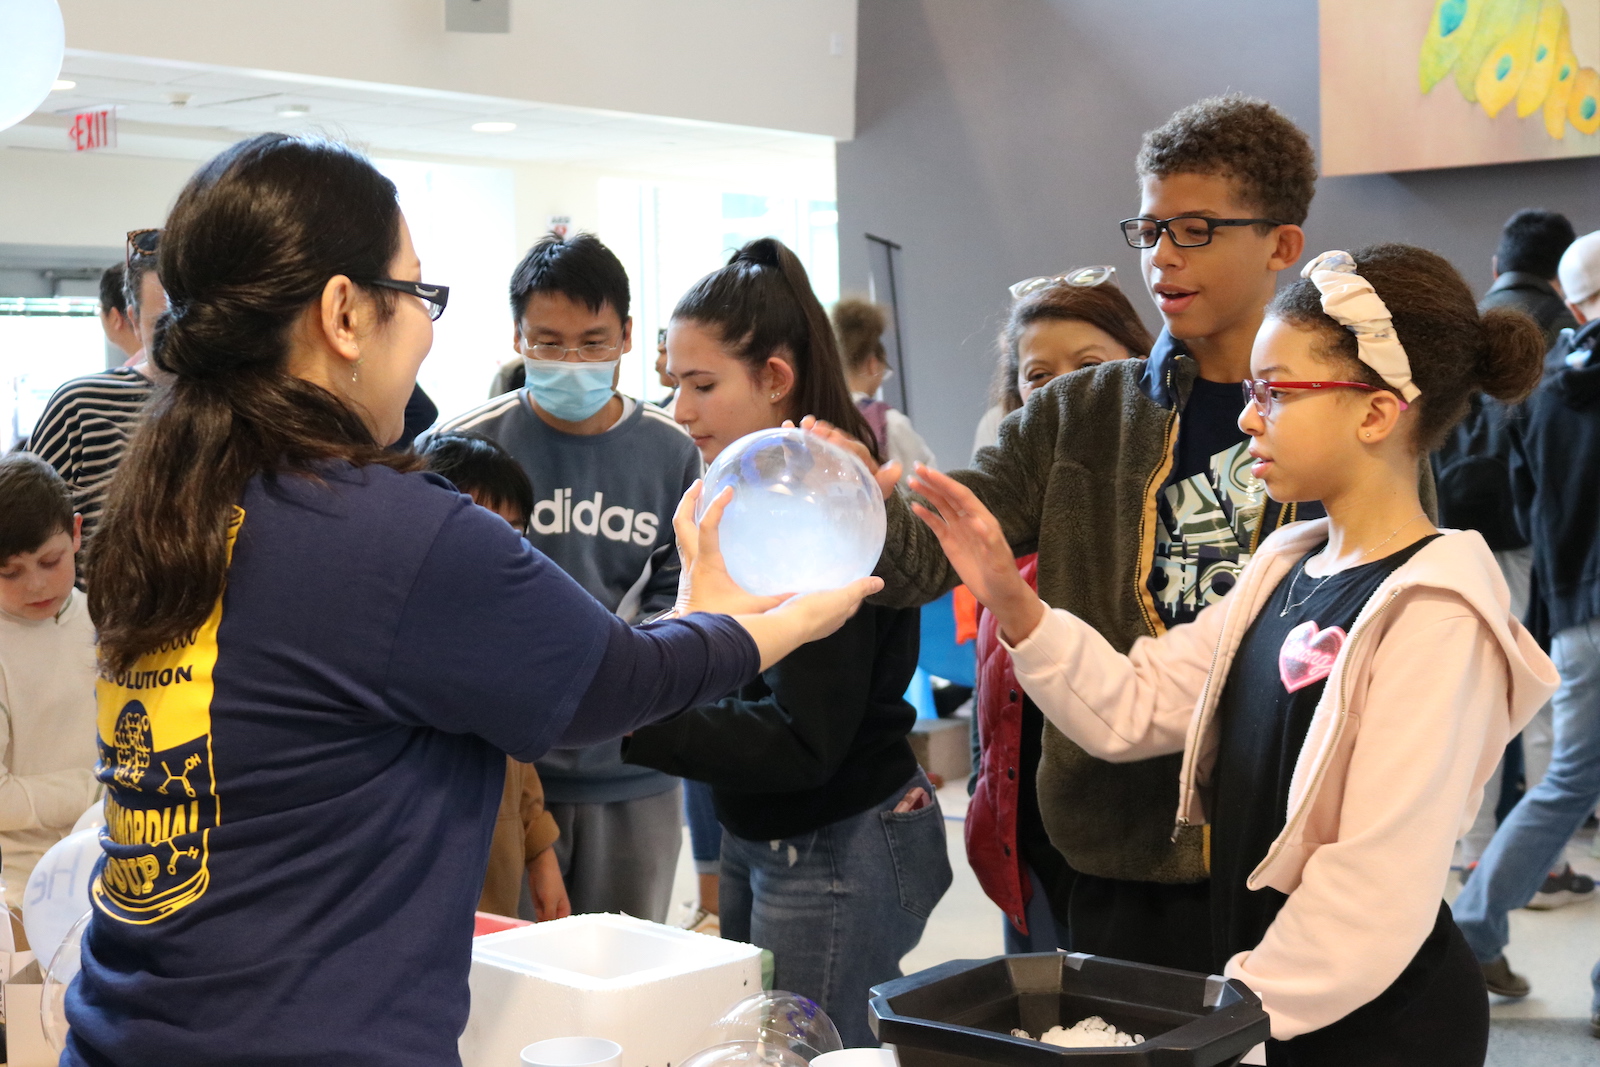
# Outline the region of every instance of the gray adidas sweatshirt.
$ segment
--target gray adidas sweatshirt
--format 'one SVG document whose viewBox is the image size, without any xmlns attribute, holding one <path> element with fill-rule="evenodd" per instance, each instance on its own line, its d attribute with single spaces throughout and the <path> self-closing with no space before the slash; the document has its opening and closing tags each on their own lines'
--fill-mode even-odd
<svg viewBox="0 0 1600 1067">
<path fill-rule="evenodd" d="M 671 518 L 684 492 L 702 472 L 702 461 L 692 439 L 658 408 L 627 399 L 624 414 L 608 432 L 590 436 L 568 435 L 549 426 L 533 411 L 526 390 L 516 390 L 442 424 L 439 432 L 468 432 L 493 439 L 517 459 L 533 483 L 535 504 L 527 539 L 616 614 L 632 622 L 673 606 L 679 571 Z M 548 803 L 611 803 L 656 795 L 675 786 L 677 779 L 652 769 L 622 763 L 620 740 L 583 749 L 554 749 L 536 763 Z"/>
</svg>

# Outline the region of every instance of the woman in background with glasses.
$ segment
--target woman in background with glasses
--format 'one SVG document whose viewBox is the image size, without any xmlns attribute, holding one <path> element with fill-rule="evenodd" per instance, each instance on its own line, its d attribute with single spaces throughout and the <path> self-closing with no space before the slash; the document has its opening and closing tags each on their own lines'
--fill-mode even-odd
<svg viewBox="0 0 1600 1067">
<path fill-rule="evenodd" d="M 152 358 L 171 377 L 137 430 L 113 485 L 90 565 L 90 610 L 100 639 L 99 776 L 106 788 L 103 858 L 93 873 L 81 971 L 67 994 L 67 1065 L 434 1065 L 457 1062 L 457 1038 L 466 1023 L 472 926 L 509 755 L 531 762 L 554 744 L 594 744 L 727 692 L 798 646 L 835 630 L 879 581 L 784 603 L 742 595 L 685 513 L 678 533 L 693 583 L 679 594 L 684 617 L 634 629 L 592 598 L 501 520 L 429 473 L 415 454 L 391 452 L 448 291 L 425 281 L 391 182 L 347 147 L 267 133 L 234 146 L 200 168 L 179 196 L 163 236 L 158 266 L 172 305 Z"/>
<path fill-rule="evenodd" d="M 991 406 L 981 420 L 974 438 L 974 450 L 997 443 L 999 424 L 1004 417 L 1022 406 L 1033 391 L 1060 375 L 1113 360 L 1147 355 L 1153 340 L 1131 304 L 1116 283 L 1114 266 L 1094 266 L 1074 269 L 1060 275 L 1027 279 L 1009 287 L 1013 303 L 999 339 L 999 355 L 991 392 Z"/>
<path fill-rule="evenodd" d="M 973 725 L 976 737 L 972 800 L 965 825 L 968 860 L 985 891 L 1005 915 L 1003 936 L 1009 954 L 1067 948 L 1067 905 L 1076 875 L 1045 833 L 1036 787 L 1044 720 L 1036 705 L 1023 699 L 1008 654 L 999 641 L 993 615 L 979 606 L 977 625 L 977 684 Z M 994 403 L 980 427 L 975 449 L 996 443 L 1000 420 L 1024 405 L 1029 396 L 1058 376 L 1106 362 L 1146 355 L 1153 341 L 1128 300 L 1115 283 L 1115 268 L 1100 265 L 1022 281 L 1009 288 L 1014 302 L 1001 336 L 992 396 Z M 1031 588 L 1037 581 L 1037 555 L 1030 553 L 1015 562 Z"/>
</svg>

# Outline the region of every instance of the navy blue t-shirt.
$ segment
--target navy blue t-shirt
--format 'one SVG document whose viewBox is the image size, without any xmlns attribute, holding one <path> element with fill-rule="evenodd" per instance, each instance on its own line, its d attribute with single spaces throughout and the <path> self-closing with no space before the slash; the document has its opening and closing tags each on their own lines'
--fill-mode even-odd
<svg viewBox="0 0 1600 1067">
<path fill-rule="evenodd" d="M 731 692 L 759 670 L 755 643 L 731 618 L 700 615 L 632 630 L 510 529 L 434 475 L 331 467 L 322 482 L 295 476 L 250 482 L 235 514 L 227 589 L 199 630 L 99 685 L 100 779 L 107 785 L 105 855 L 92 881 L 93 919 L 85 939 L 82 975 L 67 997 L 71 1033 L 64 1063 L 91 1065 L 452 1065 L 467 1012 L 472 925 L 502 787 L 506 752 L 529 762 L 555 744 L 591 744 Z"/>
<path fill-rule="evenodd" d="M 1266 494 L 1249 474 L 1248 438 L 1237 424 L 1244 405 L 1240 385 L 1197 378 L 1180 418 L 1171 471 L 1157 498 L 1157 530 L 1155 556 L 1147 584 L 1158 612 L 1167 628 L 1193 620 L 1201 610 L 1227 595 L 1248 559 L 1251 535 L 1261 518 Z"/>
</svg>

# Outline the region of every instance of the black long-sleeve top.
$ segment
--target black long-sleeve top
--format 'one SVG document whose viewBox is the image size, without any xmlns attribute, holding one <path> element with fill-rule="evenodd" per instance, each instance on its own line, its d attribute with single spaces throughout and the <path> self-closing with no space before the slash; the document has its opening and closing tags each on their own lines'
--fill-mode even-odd
<svg viewBox="0 0 1600 1067">
<path fill-rule="evenodd" d="M 916 763 L 907 739 L 916 711 L 903 699 L 919 654 L 920 610 L 864 606 L 833 635 L 801 647 L 729 697 L 635 732 L 624 748 L 624 760 L 711 784 L 718 818 L 731 834 L 749 840 L 774 840 L 803 834 L 878 805 L 915 773 Z"/>
</svg>

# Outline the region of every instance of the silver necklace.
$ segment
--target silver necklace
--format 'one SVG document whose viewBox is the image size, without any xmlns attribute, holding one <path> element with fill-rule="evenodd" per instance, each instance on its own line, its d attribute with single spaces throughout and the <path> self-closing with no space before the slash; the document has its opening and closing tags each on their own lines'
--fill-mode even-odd
<svg viewBox="0 0 1600 1067">
<path fill-rule="evenodd" d="M 1344 572 L 1338 571 L 1325 575 L 1308 592 L 1305 597 L 1297 602 L 1293 601 L 1294 592 L 1298 577 L 1306 568 L 1303 564 L 1295 570 L 1291 578 L 1291 586 L 1285 598 L 1289 601 L 1280 612 L 1280 618 L 1286 617 L 1289 611 L 1300 607 L 1307 603 L 1334 574 Z M 1391 541 L 1406 527 L 1419 518 L 1426 518 L 1425 514 L 1419 513 L 1409 519 L 1376 545 L 1357 559 L 1358 565 Z"/>
</svg>

